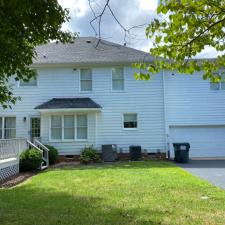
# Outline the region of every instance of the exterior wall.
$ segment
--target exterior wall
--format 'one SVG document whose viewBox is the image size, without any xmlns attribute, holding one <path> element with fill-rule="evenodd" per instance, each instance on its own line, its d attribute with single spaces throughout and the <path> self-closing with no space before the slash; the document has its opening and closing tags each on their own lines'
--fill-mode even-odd
<svg viewBox="0 0 225 225">
<path fill-rule="evenodd" d="M 49 115 L 44 113 L 41 117 L 41 131 L 43 143 L 52 144 L 60 150 L 60 154 L 79 154 L 81 148 L 88 144 L 95 144 L 100 150 L 101 144 L 116 144 L 126 152 L 131 144 L 139 145 L 148 150 L 154 152 L 158 149 L 165 150 L 164 119 L 164 109 L 163 88 L 162 75 L 155 75 L 150 82 L 142 81 L 136 81 L 133 76 L 134 70 L 130 67 L 124 67 L 125 79 L 125 91 L 112 91 L 111 86 L 111 68 L 102 67 L 100 68 L 92 68 L 93 80 L 93 91 L 85 93 L 79 92 L 79 70 L 71 68 L 38 68 L 38 87 L 17 87 L 16 83 L 14 87 L 15 95 L 22 97 L 22 101 L 18 101 L 12 110 L 0 110 L 0 116 L 7 115 L 16 115 L 17 137 L 29 138 L 30 126 L 30 117 L 41 115 L 38 111 L 33 109 L 38 105 L 55 97 L 89 97 L 102 106 L 102 111 L 96 114 L 94 113 L 89 113 L 89 138 L 88 142 L 49 142 Z M 123 113 L 132 112 L 138 113 L 138 130 L 123 130 L 122 119 Z M 23 117 L 27 117 L 25 122 Z"/>
<path fill-rule="evenodd" d="M 223 104 L 225 99 L 225 90 L 210 90 L 210 82 L 207 80 L 203 80 L 201 73 L 197 73 L 193 75 L 171 75 L 171 72 L 165 72 L 165 96 L 166 116 L 168 125 L 220 125 L 225 125 L 225 104 Z"/>
<path fill-rule="evenodd" d="M 195 128 L 198 130 L 200 126 L 205 132 L 207 135 L 207 130 L 214 129 L 215 135 L 217 131 L 217 126 L 221 126 L 225 125 L 225 105 L 223 104 L 225 100 L 225 90 L 210 90 L 210 82 L 207 80 L 203 80 L 202 76 L 200 72 L 193 75 L 177 74 L 173 76 L 171 71 L 166 71 L 164 77 L 165 101 L 165 109 L 166 115 L 165 120 L 166 126 L 167 148 L 171 150 L 173 149 L 171 144 L 174 140 L 171 139 L 178 138 L 178 135 L 174 136 L 172 133 L 172 130 L 175 126 L 177 129 L 182 128 L 188 130 Z M 208 147 L 203 145 L 203 144 L 208 145 L 202 138 L 203 133 L 199 132 L 192 132 L 193 137 L 196 142 L 203 142 L 201 146 L 202 150 L 206 149 Z M 185 140 L 188 141 L 187 137 Z"/>
</svg>

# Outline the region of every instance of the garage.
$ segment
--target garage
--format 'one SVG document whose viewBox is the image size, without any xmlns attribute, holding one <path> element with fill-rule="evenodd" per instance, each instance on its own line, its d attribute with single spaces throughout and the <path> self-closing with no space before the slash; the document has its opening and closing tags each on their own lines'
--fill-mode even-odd
<svg viewBox="0 0 225 225">
<path fill-rule="evenodd" d="M 172 143 L 179 142 L 189 142 L 191 146 L 190 151 L 190 157 L 225 157 L 225 126 L 170 126 L 170 133 L 169 138 L 171 154 L 173 158 L 174 154 Z"/>
</svg>

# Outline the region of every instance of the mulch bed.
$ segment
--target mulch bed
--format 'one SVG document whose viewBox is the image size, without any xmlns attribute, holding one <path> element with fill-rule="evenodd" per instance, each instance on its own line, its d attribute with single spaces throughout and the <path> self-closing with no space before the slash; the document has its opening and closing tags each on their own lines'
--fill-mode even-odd
<svg viewBox="0 0 225 225">
<path fill-rule="evenodd" d="M 13 187 L 25 181 L 31 177 L 37 174 L 39 172 L 35 171 L 37 172 L 22 172 L 17 175 L 11 177 L 7 179 L 2 182 L 0 182 L 0 188 L 8 188 Z"/>
</svg>

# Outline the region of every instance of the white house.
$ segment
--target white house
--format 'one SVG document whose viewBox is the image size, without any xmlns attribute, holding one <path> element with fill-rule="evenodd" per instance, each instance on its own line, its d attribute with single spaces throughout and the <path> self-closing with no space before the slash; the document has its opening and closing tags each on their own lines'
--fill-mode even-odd
<svg viewBox="0 0 225 225">
<path fill-rule="evenodd" d="M 215 84 L 203 80 L 200 73 L 191 76 L 174 74 L 169 71 L 163 71 L 153 76 L 151 81 L 136 81 L 133 76 L 135 69 L 130 65 L 135 62 L 151 62 L 155 59 L 148 54 L 134 49 L 105 41 L 101 41 L 96 48 L 96 38 L 83 37 L 70 44 L 51 43 L 37 48 L 38 57 L 34 61 L 32 66 L 37 72 L 37 79 L 27 83 L 21 82 L 13 82 L 15 95 L 23 98 L 11 109 L 0 109 L 0 134 L 2 139 L 21 137 L 32 140 L 33 137 L 41 137 L 41 143 L 52 145 L 59 149 L 59 155 L 78 155 L 83 147 L 87 145 L 93 145 L 100 150 L 102 144 L 116 144 L 121 151 L 127 152 L 130 145 L 140 145 L 149 152 L 156 152 L 159 148 L 162 152 L 173 151 L 172 142 L 189 142 L 191 146 L 190 154 L 194 157 L 225 157 L 225 83 Z"/>
</svg>

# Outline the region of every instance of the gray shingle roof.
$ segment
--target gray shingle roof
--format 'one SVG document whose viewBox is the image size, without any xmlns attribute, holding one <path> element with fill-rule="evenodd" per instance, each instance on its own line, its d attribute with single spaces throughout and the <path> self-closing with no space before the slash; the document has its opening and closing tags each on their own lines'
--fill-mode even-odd
<svg viewBox="0 0 225 225">
<path fill-rule="evenodd" d="M 34 64 L 65 64 L 89 65 L 96 64 L 105 64 L 103 65 L 112 64 L 119 64 L 141 62 L 152 62 L 154 58 L 148 53 L 131 48 L 127 47 L 107 41 L 101 40 L 98 46 L 96 46 L 98 39 L 93 37 L 80 37 L 71 44 L 53 43 L 49 43 L 45 45 L 38 46 L 36 49 L 37 53 L 37 57 L 33 61 Z"/>
<path fill-rule="evenodd" d="M 34 108 L 37 109 L 76 109 L 87 108 L 91 109 L 101 108 L 101 106 L 99 105 L 91 99 L 89 98 L 54 98 Z"/>
</svg>

